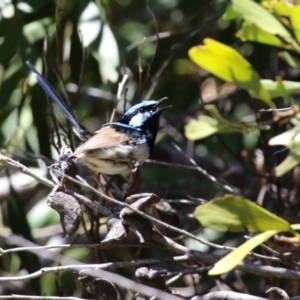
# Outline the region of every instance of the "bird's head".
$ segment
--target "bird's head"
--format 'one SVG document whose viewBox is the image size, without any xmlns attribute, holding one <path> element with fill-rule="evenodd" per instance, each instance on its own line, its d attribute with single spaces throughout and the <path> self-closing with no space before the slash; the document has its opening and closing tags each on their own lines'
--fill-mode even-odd
<svg viewBox="0 0 300 300">
<path fill-rule="evenodd" d="M 158 127 L 158 123 L 159 117 L 164 109 L 165 109 L 171 106 L 160 108 L 159 109 L 159 105 L 168 98 L 166 97 L 156 101 L 152 100 L 144 101 L 133 106 L 129 109 L 126 112 L 118 122 L 123 123 L 136 128 L 140 128 L 144 126 L 148 123 L 156 122 Z"/>
</svg>

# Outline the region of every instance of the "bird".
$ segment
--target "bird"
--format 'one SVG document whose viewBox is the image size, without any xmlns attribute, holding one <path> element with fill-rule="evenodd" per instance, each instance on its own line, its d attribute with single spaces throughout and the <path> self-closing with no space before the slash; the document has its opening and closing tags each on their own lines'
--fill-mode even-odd
<svg viewBox="0 0 300 300">
<path fill-rule="evenodd" d="M 49 97 L 58 105 L 62 112 L 71 124 L 75 133 L 83 143 L 75 149 L 72 157 L 76 157 L 93 172 L 108 175 L 124 175 L 129 174 L 134 167 L 142 165 L 149 157 L 153 150 L 157 133 L 159 128 L 159 120 L 162 113 L 168 106 L 160 108 L 159 105 L 168 98 L 165 97 L 157 101 L 153 100 L 145 100 L 133 106 L 127 110 L 119 120 L 103 124 L 99 129 L 92 133 L 85 127 L 78 122 L 69 109 L 49 83 L 36 69 L 28 60 L 26 64 L 36 77 L 38 83 Z"/>
</svg>

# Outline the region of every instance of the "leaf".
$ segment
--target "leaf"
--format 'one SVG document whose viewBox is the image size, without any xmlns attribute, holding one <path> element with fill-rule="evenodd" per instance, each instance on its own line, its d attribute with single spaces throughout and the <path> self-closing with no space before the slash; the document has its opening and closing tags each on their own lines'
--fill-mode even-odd
<svg viewBox="0 0 300 300">
<path fill-rule="evenodd" d="M 119 65 L 119 55 L 117 43 L 115 38 L 108 24 L 103 24 L 103 30 L 102 34 L 101 41 L 97 50 L 97 51 L 93 52 L 94 57 L 100 62 L 100 73 L 102 78 L 106 78 L 112 82 L 116 82 L 118 78 L 118 73 L 115 68 Z"/>
<path fill-rule="evenodd" d="M 295 68 L 300 69 L 300 61 L 289 53 L 290 52 L 284 51 L 283 51 L 279 53 L 279 57 L 286 61 L 291 67 Z"/>
<path fill-rule="evenodd" d="M 231 20 L 236 18 L 240 16 L 233 10 L 232 6 L 233 5 L 229 2 L 223 15 L 223 19 L 226 20 Z"/>
<path fill-rule="evenodd" d="M 286 91 L 289 95 L 290 94 L 299 90 L 300 90 L 300 82 L 290 81 L 275 81 L 267 79 L 261 79 L 260 81 L 264 88 L 268 91 L 272 98 L 279 97 L 285 97 L 285 93 Z M 280 85 L 282 85 L 284 89 L 283 91 Z"/>
<path fill-rule="evenodd" d="M 194 214 L 196 219 L 205 227 L 207 227 L 219 231 L 242 232 L 246 230 L 250 232 L 258 232 L 270 230 L 285 231 L 291 230 L 290 226 L 288 222 L 273 214 L 256 204 L 248 200 L 230 194 L 223 197 L 219 197 L 207 203 L 197 207 Z"/>
<path fill-rule="evenodd" d="M 185 135 L 188 139 L 193 140 L 203 139 L 203 138 L 207 137 L 216 133 L 228 133 L 240 131 L 238 129 L 231 126 L 223 123 L 216 119 L 205 115 L 201 115 L 196 119 L 192 119 L 185 127 Z"/>
<path fill-rule="evenodd" d="M 274 235 L 280 231 L 276 230 L 268 230 L 252 238 L 228 254 L 217 262 L 211 270 L 209 270 L 208 274 L 211 275 L 219 275 L 230 271 L 234 268 L 243 260 L 246 255 L 256 247 L 264 242 Z"/>
<path fill-rule="evenodd" d="M 287 157 L 286 157 L 284 161 L 279 164 L 275 169 L 275 175 L 278 177 L 280 177 L 298 165 L 300 161 L 300 155 L 292 152 L 291 151 Z"/>
<path fill-rule="evenodd" d="M 258 75 L 247 60 L 242 57 L 237 51 L 230 47 L 211 39 L 204 39 L 204 45 L 193 47 L 188 51 L 191 60 L 201 67 L 224 80 L 228 82 L 234 83 L 250 92 L 255 97 L 264 101 L 267 105 L 272 106 L 271 98 L 269 94 L 260 83 L 260 79 Z"/>
<path fill-rule="evenodd" d="M 290 9 L 290 18 L 292 26 L 294 30 L 294 33 L 299 44 L 300 42 L 300 9 L 300 5 L 298 5 L 291 8 Z"/>
<path fill-rule="evenodd" d="M 300 143 L 300 127 L 298 126 L 297 126 L 293 128 L 289 130 L 288 130 L 281 134 L 274 137 L 269 140 L 269 145 L 273 145 L 271 146 L 278 145 L 283 145 L 291 149 L 295 146 L 298 147 Z"/>
<path fill-rule="evenodd" d="M 83 37 L 83 45 L 89 49 L 94 57 L 96 58 L 99 64 L 99 68 L 101 76 L 104 82 L 108 80 L 112 82 L 116 82 L 118 78 L 118 73 L 115 68 L 119 65 L 119 52 L 116 40 L 109 26 L 101 20 L 100 16 L 100 12 L 97 6 L 94 2 L 89 2 L 81 14 L 78 26 L 78 29 L 81 33 Z"/>
<path fill-rule="evenodd" d="M 251 41 L 261 43 L 278 47 L 287 48 L 292 48 L 287 46 L 281 39 L 274 35 L 262 29 L 255 24 L 249 24 L 248 22 L 244 22 L 243 27 L 236 33 L 237 37 L 241 39 L 243 41 Z"/>
<path fill-rule="evenodd" d="M 274 11 L 277 15 L 285 16 L 289 16 L 290 14 L 290 9 L 292 6 L 290 3 L 285 0 L 272 0 L 274 1 L 267 0 L 262 3 L 262 5 L 272 12 Z"/>
<path fill-rule="evenodd" d="M 34 21 L 23 26 L 23 33 L 27 41 L 32 44 L 41 39 L 45 37 L 45 35 L 52 37 L 54 34 L 56 29 L 56 25 L 51 18 L 45 18 L 40 20 Z"/>
<path fill-rule="evenodd" d="M 285 160 L 278 165 L 275 169 L 275 174 L 278 178 L 279 177 L 283 175 L 290 170 L 299 164 L 300 160 L 300 151 L 299 153 L 300 145 L 300 126 L 295 126 L 295 127 L 281 134 L 274 137 L 269 140 L 269 145 L 273 146 L 276 145 L 282 145 L 288 147 L 290 151 L 289 154 Z"/>
<path fill-rule="evenodd" d="M 278 35 L 282 37 L 287 37 L 291 38 L 291 36 L 287 29 L 269 12 L 259 4 L 251 0 L 232 0 L 232 6 L 234 11 L 240 14 L 243 18 L 251 23 L 256 24 L 258 27 L 267 32 L 274 35 Z"/>
</svg>

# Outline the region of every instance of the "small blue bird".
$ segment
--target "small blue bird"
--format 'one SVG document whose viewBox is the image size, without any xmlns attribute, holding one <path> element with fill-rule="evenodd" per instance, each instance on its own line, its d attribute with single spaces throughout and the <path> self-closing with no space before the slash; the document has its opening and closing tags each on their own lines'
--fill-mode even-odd
<svg viewBox="0 0 300 300">
<path fill-rule="evenodd" d="M 104 124 L 100 129 L 92 133 L 77 121 L 68 108 L 48 82 L 35 68 L 29 61 L 25 63 L 35 75 L 38 82 L 47 94 L 60 108 L 67 119 L 71 122 L 74 131 L 83 143 L 76 149 L 73 155 L 77 157 L 94 172 L 110 175 L 121 174 L 128 174 L 136 162 L 141 166 L 149 156 L 153 149 L 159 126 L 159 118 L 164 109 L 171 106 L 159 108 L 159 104 L 168 98 L 163 98 L 158 101 L 151 100 L 142 102 L 131 107 L 118 121 Z"/>
</svg>

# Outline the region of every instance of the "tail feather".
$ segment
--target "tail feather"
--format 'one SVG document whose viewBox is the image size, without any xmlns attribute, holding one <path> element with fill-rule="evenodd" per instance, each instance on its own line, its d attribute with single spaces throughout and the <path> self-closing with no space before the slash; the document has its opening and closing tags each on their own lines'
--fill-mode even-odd
<svg viewBox="0 0 300 300">
<path fill-rule="evenodd" d="M 72 114 L 69 109 L 56 92 L 51 86 L 49 82 L 43 77 L 29 61 L 25 62 L 29 68 L 34 74 L 35 75 L 38 82 L 48 96 L 58 105 L 62 112 L 65 116 L 71 123 L 74 131 L 79 138 L 84 141 L 91 137 L 92 135 L 89 130 L 79 123 L 76 119 Z"/>
</svg>

